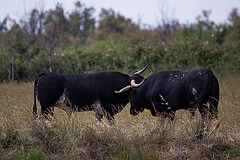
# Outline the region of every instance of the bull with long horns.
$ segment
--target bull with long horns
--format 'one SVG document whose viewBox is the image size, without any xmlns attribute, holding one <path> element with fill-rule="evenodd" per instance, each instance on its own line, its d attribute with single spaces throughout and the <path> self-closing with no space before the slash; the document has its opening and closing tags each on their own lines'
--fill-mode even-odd
<svg viewBox="0 0 240 160">
<path fill-rule="evenodd" d="M 139 87 L 143 82 L 144 78 L 139 75 L 146 70 L 147 66 L 146 65 L 143 69 L 137 72 L 131 77 L 129 75 L 114 71 L 103 71 L 94 73 L 86 74 L 74 75 L 55 73 L 39 73 L 36 77 L 34 84 L 34 100 L 33 113 L 36 118 L 37 116 L 36 96 L 41 106 L 41 114 L 45 116 L 49 114 L 53 115 L 53 110 L 55 106 L 62 109 L 70 116 L 72 112 L 77 111 L 95 111 L 97 119 L 100 120 L 105 115 L 109 121 L 114 120 L 114 115 L 120 112 L 126 105 L 129 101 L 128 96 L 129 98 L 130 86 L 133 92 L 135 87 Z M 116 94 L 115 91 L 121 89 L 122 87 L 125 92 L 121 94 Z"/>
</svg>

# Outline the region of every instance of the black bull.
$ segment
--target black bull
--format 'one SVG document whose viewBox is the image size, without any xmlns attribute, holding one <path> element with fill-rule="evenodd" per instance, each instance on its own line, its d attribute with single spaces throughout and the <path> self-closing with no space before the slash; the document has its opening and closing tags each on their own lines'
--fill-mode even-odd
<svg viewBox="0 0 240 160">
<path fill-rule="evenodd" d="M 145 109 L 149 109 L 154 117 L 155 116 L 163 115 L 174 120 L 175 112 L 180 109 L 189 109 L 194 117 L 195 110 L 197 107 L 203 118 L 205 117 L 209 111 L 209 118 L 213 118 L 217 117 L 218 112 L 219 90 L 219 84 L 217 79 L 214 75 L 211 70 L 204 69 L 200 69 L 187 72 L 177 71 L 163 71 L 152 75 L 145 79 L 144 83 L 139 87 L 134 89 L 134 92 L 130 92 L 130 101 L 131 105 L 130 112 L 132 115 L 136 115 L 141 112 Z M 144 78 L 139 75 L 135 75 L 143 80 Z M 116 91 L 116 93 L 122 94 L 122 91 Z M 208 102 L 209 108 L 207 105 Z"/>
<path fill-rule="evenodd" d="M 72 75 L 56 73 L 39 73 L 36 77 L 34 84 L 34 100 L 33 113 L 36 118 L 37 116 L 36 95 L 41 105 L 41 112 L 46 118 L 49 113 L 53 116 L 53 108 L 58 107 L 64 110 L 70 116 L 72 112 L 77 111 L 92 111 L 92 110 L 96 112 L 96 116 L 100 121 L 103 115 L 107 117 L 109 121 L 110 120 L 114 119 L 113 116 L 122 110 L 129 101 L 129 91 L 122 94 L 115 94 L 114 90 L 119 90 L 125 86 L 130 84 L 133 78 L 128 75 L 118 72 L 103 71 L 89 74 Z M 136 88 L 142 83 L 136 79 L 133 84 Z M 134 76 L 139 75 L 148 67 L 146 66 L 141 70 L 135 73 Z"/>
</svg>

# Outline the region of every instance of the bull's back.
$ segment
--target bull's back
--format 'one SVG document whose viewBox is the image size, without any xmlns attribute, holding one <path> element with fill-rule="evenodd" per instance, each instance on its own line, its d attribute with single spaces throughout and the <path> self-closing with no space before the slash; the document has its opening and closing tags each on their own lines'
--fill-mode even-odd
<svg viewBox="0 0 240 160">
<path fill-rule="evenodd" d="M 159 72 L 150 76 L 147 80 L 146 86 L 148 86 L 148 98 L 150 97 L 157 96 L 161 95 L 161 96 L 170 106 L 178 108 L 184 108 L 189 106 L 196 96 L 195 94 L 201 93 L 202 92 L 207 93 L 210 85 L 209 76 L 210 70 L 200 69 L 196 70 L 190 71 L 187 72 L 177 71 L 165 71 Z"/>
<path fill-rule="evenodd" d="M 115 90 L 118 90 L 122 88 L 127 85 L 128 85 L 129 77 L 128 75 L 120 73 L 121 72 L 113 72 L 101 71 L 103 72 L 98 72 L 89 74 L 79 75 L 66 75 L 67 83 L 67 93 L 72 103 L 79 105 L 90 105 L 96 101 L 97 100 L 103 101 L 107 103 L 115 104 L 119 103 L 123 101 L 126 103 L 128 102 L 128 98 L 127 93 L 119 94 L 115 94 Z"/>
</svg>

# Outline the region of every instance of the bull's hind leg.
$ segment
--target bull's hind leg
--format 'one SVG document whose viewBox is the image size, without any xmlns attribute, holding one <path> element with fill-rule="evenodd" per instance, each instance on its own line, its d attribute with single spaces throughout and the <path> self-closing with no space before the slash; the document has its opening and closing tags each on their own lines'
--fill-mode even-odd
<svg viewBox="0 0 240 160">
<path fill-rule="evenodd" d="M 196 101 L 197 107 L 203 119 L 206 119 L 208 112 L 208 105 L 207 107 L 208 97 L 203 93 L 206 93 L 206 90 L 199 90 L 195 88 L 192 88 L 192 93 Z"/>
<path fill-rule="evenodd" d="M 54 103 L 52 102 L 51 104 L 48 100 L 48 102 L 44 102 L 40 101 L 41 109 L 41 116 L 47 119 L 49 119 L 49 114 L 52 118 L 54 114 Z"/>
<path fill-rule="evenodd" d="M 191 103 L 189 108 L 188 109 L 191 115 L 191 119 L 192 118 L 195 116 L 195 112 L 197 108 L 197 104 L 193 103 Z"/>
<path fill-rule="evenodd" d="M 211 96 L 209 96 L 209 100 L 208 101 L 210 106 L 209 113 L 210 111 L 209 118 L 210 119 L 219 117 L 218 116 L 218 111 L 219 95 L 219 84 L 217 79 L 214 75 L 213 77 L 213 83 Z"/>
<path fill-rule="evenodd" d="M 41 117 L 42 115 L 45 119 L 49 119 L 49 113 L 51 117 L 52 115 L 53 117 L 54 111 L 53 107 L 43 106 L 41 104 Z"/>
<path fill-rule="evenodd" d="M 105 111 L 103 110 L 101 106 L 101 102 L 98 100 L 96 101 L 91 105 L 90 109 L 94 111 L 96 114 L 95 115 L 97 120 L 101 122 L 102 120 L 103 115 L 105 115 Z"/>
<path fill-rule="evenodd" d="M 53 106 L 51 107 L 50 108 L 50 113 L 49 111 L 50 116 L 52 116 L 53 118 L 54 112 L 54 106 Z"/>
<path fill-rule="evenodd" d="M 54 106 L 59 105 L 57 104 L 61 103 L 65 101 L 61 99 L 60 95 L 54 96 L 55 97 L 51 96 L 49 96 L 48 93 L 45 97 L 43 96 L 42 95 L 39 101 L 41 106 L 41 114 L 44 118 L 48 119 L 50 114 L 50 116 L 53 116 L 54 114 Z"/>
<path fill-rule="evenodd" d="M 205 119 L 206 118 L 208 113 L 208 109 L 207 102 L 203 103 L 205 102 L 200 101 L 197 103 L 198 109 L 203 119 Z"/>
<path fill-rule="evenodd" d="M 209 119 L 213 119 L 218 117 L 218 107 L 217 109 L 218 105 L 218 99 L 211 96 L 210 96 L 208 101 L 209 103 L 210 108 L 209 106 L 209 111 L 210 115 L 209 113 Z"/>
</svg>

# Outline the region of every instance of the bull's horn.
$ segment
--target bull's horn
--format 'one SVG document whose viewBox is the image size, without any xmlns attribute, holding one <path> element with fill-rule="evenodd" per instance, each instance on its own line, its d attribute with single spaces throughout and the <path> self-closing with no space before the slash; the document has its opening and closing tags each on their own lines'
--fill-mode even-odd
<svg viewBox="0 0 240 160">
<path fill-rule="evenodd" d="M 143 69 L 136 72 L 133 74 L 140 74 L 144 72 L 148 66 L 148 63 Z"/>
<path fill-rule="evenodd" d="M 129 90 L 131 87 L 130 85 L 127 86 L 118 91 L 115 91 L 115 93 L 121 93 Z"/>
<path fill-rule="evenodd" d="M 137 85 L 135 80 L 131 80 L 131 86 L 136 88 L 137 87 L 141 86 L 144 81 L 144 80 L 140 83 L 138 84 Z"/>
</svg>

